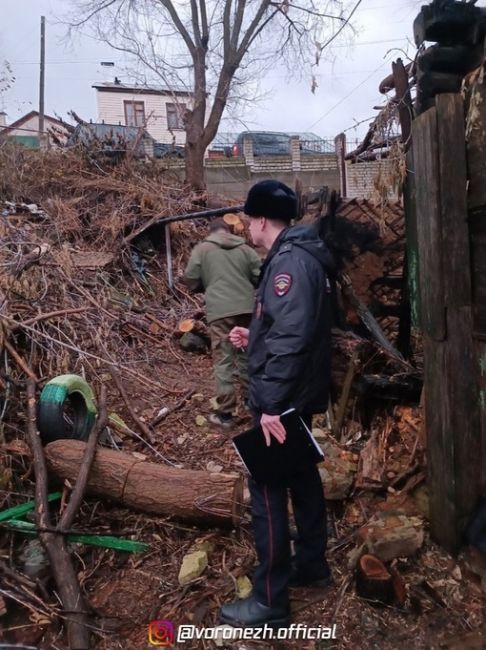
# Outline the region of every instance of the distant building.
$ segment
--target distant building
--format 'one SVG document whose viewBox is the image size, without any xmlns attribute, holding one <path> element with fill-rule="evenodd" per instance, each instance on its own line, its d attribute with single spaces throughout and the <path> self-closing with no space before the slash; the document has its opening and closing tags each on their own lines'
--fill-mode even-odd
<svg viewBox="0 0 486 650">
<path fill-rule="evenodd" d="M 98 83 L 91 86 L 97 90 L 97 102 L 98 122 L 104 122 L 108 124 L 118 124 L 129 126 L 144 127 L 149 134 L 158 142 L 184 145 L 186 140 L 183 118 L 186 109 L 191 109 L 193 105 L 193 94 L 188 91 L 157 87 L 123 84 L 115 77 L 115 82 Z"/>
<path fill-rule="evenodd" d="M 6 113 L 0 113 L 0 134 L 6 136 L 11 137 L 21 144 L 29 148 L 39 148 L 39 111 L 31 111 L 10 124 L 6 124 Z M 54 117 L 48 115 L 44 115 L 44 132 L 48 134 L 52 131 L 60 142 L 64 142 L 68 138 L 68 133 L 62 121 Z"/>
</svg>

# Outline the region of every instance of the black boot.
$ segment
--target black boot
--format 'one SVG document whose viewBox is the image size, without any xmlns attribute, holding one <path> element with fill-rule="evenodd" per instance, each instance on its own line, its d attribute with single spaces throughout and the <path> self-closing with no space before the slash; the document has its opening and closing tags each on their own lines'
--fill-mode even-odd
<svg viewBox="0 0 486 650">
<path fill-rule="evenodd" d="M 327 588 L 333 585 L 334 581 L 326 561 L 322 566 L 320 570 L 312 571 L 312 572 L 300 570 L 293 562 L 289 582 L 289 587 L 306 587 Z"/>
<path fill-rule="evenodd" d="M 289 609 L 283 608 L 269 607 L 260 603 L 252 596 L 227 604 L 222 607 L 220 613 L 220 622 L 235 627 L 262 627 L 266 625 L 277 628 L 282 627 L 288 627 L 290 622 Z"/>
</svg>

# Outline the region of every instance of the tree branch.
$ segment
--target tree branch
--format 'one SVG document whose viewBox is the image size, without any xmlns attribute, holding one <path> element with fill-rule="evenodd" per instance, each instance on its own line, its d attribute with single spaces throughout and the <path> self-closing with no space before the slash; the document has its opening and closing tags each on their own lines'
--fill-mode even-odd
<svg viewBox="0 0 486 650">
<path fill-rule="evenodd" d="M 226 0 L 223 13 L 223 61 L 228 61 L 230 56 L 231 40 L 231 12 L 232 0 Z"/>
<path fill-rule="evenodd" d="M 233 31 L 231 38 L 231 50 L 236 51 L 238 44 L 238 40 L 240 35 L 245 9 L 246 4 L 245 0 L 238 0 L 237 9 L 236 9 L 234 22 Z"/>
<path fill-rule="evenodd" d="M 326 18 L 338 20 L 343 21 L 347 20 L 341 16 L 337 16 L 319 12 L 303 7 L 292 4 L 291 6 L 292 10 L 298 10 L 304 12 L 309 15 L 315 16 L 321 18 Z M 281 3 L 271 2 L 271 5 L 277 7 L 283 14 Z"/>
<path fill-rule="evenodd" d="M 262 27 L 258 28 L 261 20 L 265 14 L 271 3 L 270 0 L 263 0 L 253 19 L 244 36 L 237 50 L 237 59 L 239 63 L 247 50 L 253 36 L 256 31 L 261 32 Z"/>
<path fill-rule="evenodd" d="M 69 647 L 78 650 L 89 650 L 90 644 L 90 636 L 83 597 L 72 561 L 64 539 L 61 535 L 51 532 L 40 532 L 39 538 L 48 555 L 50 565 L 60 596 L 64 612 L 69 613 L 66 623 Z M 39 529 L 52 528 L 49 512 L 49 506 L 47 496 L 48 474 L 43 449 L 37 429 L 36 418 L 36 407 L 35 382 L 29 378 L 27 382 L 27 429 L 29 442 L 33 455 L 35 476 L 36 480 L 35 493 L 36 506 L 35 515 L 36 524 Z"/>
<path fill-rule="evenodd" d="M 205 0 L 199 0 L 200 12 L 201 17 L 202 35 L 202 45 L 206 51 L 208 46 L 209 40 L 209 29 L 207 15 L 206 4 Z"/>
<path fill-rule="evenodd" d="M 170 0 L 158 0 L 168 11 L 170 15 L 174 25 L 186 44 L 188 49 L 192 56 L 194 56 L 195 45 L 190 36 L 190 35 L 184 26 L 174 6 Z"/>
<path fill-rule="evenodd" d="M 108 415 L 106 405 L 106 388 L 103 384 L 100 391 L 99 408 L 99 413 L 97 421 L 90 434 L 85 450 L 78 476 L 68 504 L 61 517 L 58 527 L 59 530 L 64 532 L 71 527 L 81 504 L 84 494 L 92 464 L 94 460 L 99 437 L 101 433 L 108 423 Z"/>
<path fill-rule="evenodd" d="M 143 433 L 146 437 L 150 443 L 154 443 L 154 436 L 148 426 L 139 419 L 134 410 L 129 400 L 120 377 L 120 376 L 114 366 L 110 366 L 110 373 L 127 407 L 132 418 L 139 428 Z"/>
<path fill-rule="evenodd" d="M 195 43 L 196 47 L 201 47 L 201 33 L 199 25 L 199 18 L 197 5 L 195 0 L 190 0 L 191 12 L 192 23 Z"/>
<path fill-rule="evenodd" d="M 77 22 L 71 24 L 71 27 L 78 28 L 90 21 L 94 16 L 107 9 L 111 6 L 120 1 L 118 0 L 104 0 L 100 6 L 96 6 L 89 14 L 82 19 Z"/>
<path fill-rule="evenodd" d="M 319 48 L 321 52 L 339 35 L 349 22 L 362 1 L 363 0 L 359 0 L 355 5 L 350 13 L 341 26 L 337 31 L 324 45 Z"/>
</svg>

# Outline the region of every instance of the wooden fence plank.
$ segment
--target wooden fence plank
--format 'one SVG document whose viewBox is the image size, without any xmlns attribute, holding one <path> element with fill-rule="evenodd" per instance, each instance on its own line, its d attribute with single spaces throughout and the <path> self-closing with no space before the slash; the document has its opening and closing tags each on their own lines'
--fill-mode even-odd
<svg viewBox="0 0 486 650">
<path fill-rule="evenodd" d="M 442 241 L 440 218 L 438 134 L 436 109 L 432 108 L 423 113 L 414 120 L 412 129 L 414 169 L 414 180 L 416 196 L 416 211 L 417 237 L 419 257 L 421 325 L 423 332 L 435 340 L 442 341 L 445 337 L 445 312 L 443 274 L 441 253 Z"/>
<path fill-rule="evenodd" d="M 436 98 L 439 151 L 440 194 L 441 214 L 441 226 L 444 284 L 445 301 L 447 308 L 471 304 L 470 258 L 467 213 L 467 193 L 466 150 L 463 100 L 461 94 L 440 94 Z"/>
<path fill-rule="evenodd" d="M 413 155 L 411 147 L 406 155 L 407 177 L 404 184 L 403 195 L 405 216 L 406 222 L 407 270 L 408 287 L 410 298 L 412 324 L 416 327 L 420 327 L 420 283 L 418 253 L 416 211 L 416 194 Z"/>
<path fill-rule="evenodd" d="M 444 426 L 444 419 L 448 416 L 450 409 L 448 396 L 439 378 L 444 377 L 447 369 L 446 352 L 446 343 L 434 341 L 425 335 L 424 340 L 424 374 L 425 396 L 425 424 L 427 443 L 427 450 L 428 470 L 427 481 L 429 490 L 430 520 L 431 533 L 433 538 L 449 549 L 456 548 L 457 542 L 456 522 L 454 449 L 450 439 L 449 428 Z"/>
<path fill-rule="evenodd" d="M 478 403 L 481 432 L 481 444 L 480 483 L 480 492 L 482 496 L 486 496 L 486 341 L 475 341 L 477 369 L 476 375 L 478 379 L 479 388 Z"/>
</svg>

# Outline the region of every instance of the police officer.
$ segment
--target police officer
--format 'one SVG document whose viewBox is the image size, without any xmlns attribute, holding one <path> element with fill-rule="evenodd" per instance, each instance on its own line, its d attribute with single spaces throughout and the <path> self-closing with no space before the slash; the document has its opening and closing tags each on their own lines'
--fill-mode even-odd
<svg viewBox="0 0 486 650">
<path fill-rule="evenodd" d="M 325 245 L 308 226 L 289 226 L 296 213 L 296 197 L 293 191 L 281 182 L 270 180 L 257 183 L 250 189 L 245 205 L 245 212 L 250 218 L 250 233 L 254 244 L 269 251 L 262 267 L 250 328 L 236 327 L 230 332 L 230 341 L 237 347 L 248 345 L 250 392 L 250 405 L 256 420 L 261 426 L 268 446 L 272 438 L 284 445 L 286 433 L 279 416 L 293 406 L 301 415 L 310 429 L 313 414 L 326 412 L 330 377 L 331 323 L 330 277 L 334 272 L 333 260 Z M 288 587 L 304 585 L 325 587 L 332 583 L 332 579 L 325 555 L 327 540 L 325 499 L 318 469 L 314 464 L 289 477 L 287 484 L 278 486 L 249 479 L 254 537 L 259 562 L 254 575 L 252 596 L 226 605 L 221 609 L 221 621 L 230 625 L 254 627 L 266 625 L 285 626 L 289 623 Z M 295 556 L 291 559 L 288 517 L 288 490 L 291 496 L 298 537 L 295 547 Z"/>
</svg>

